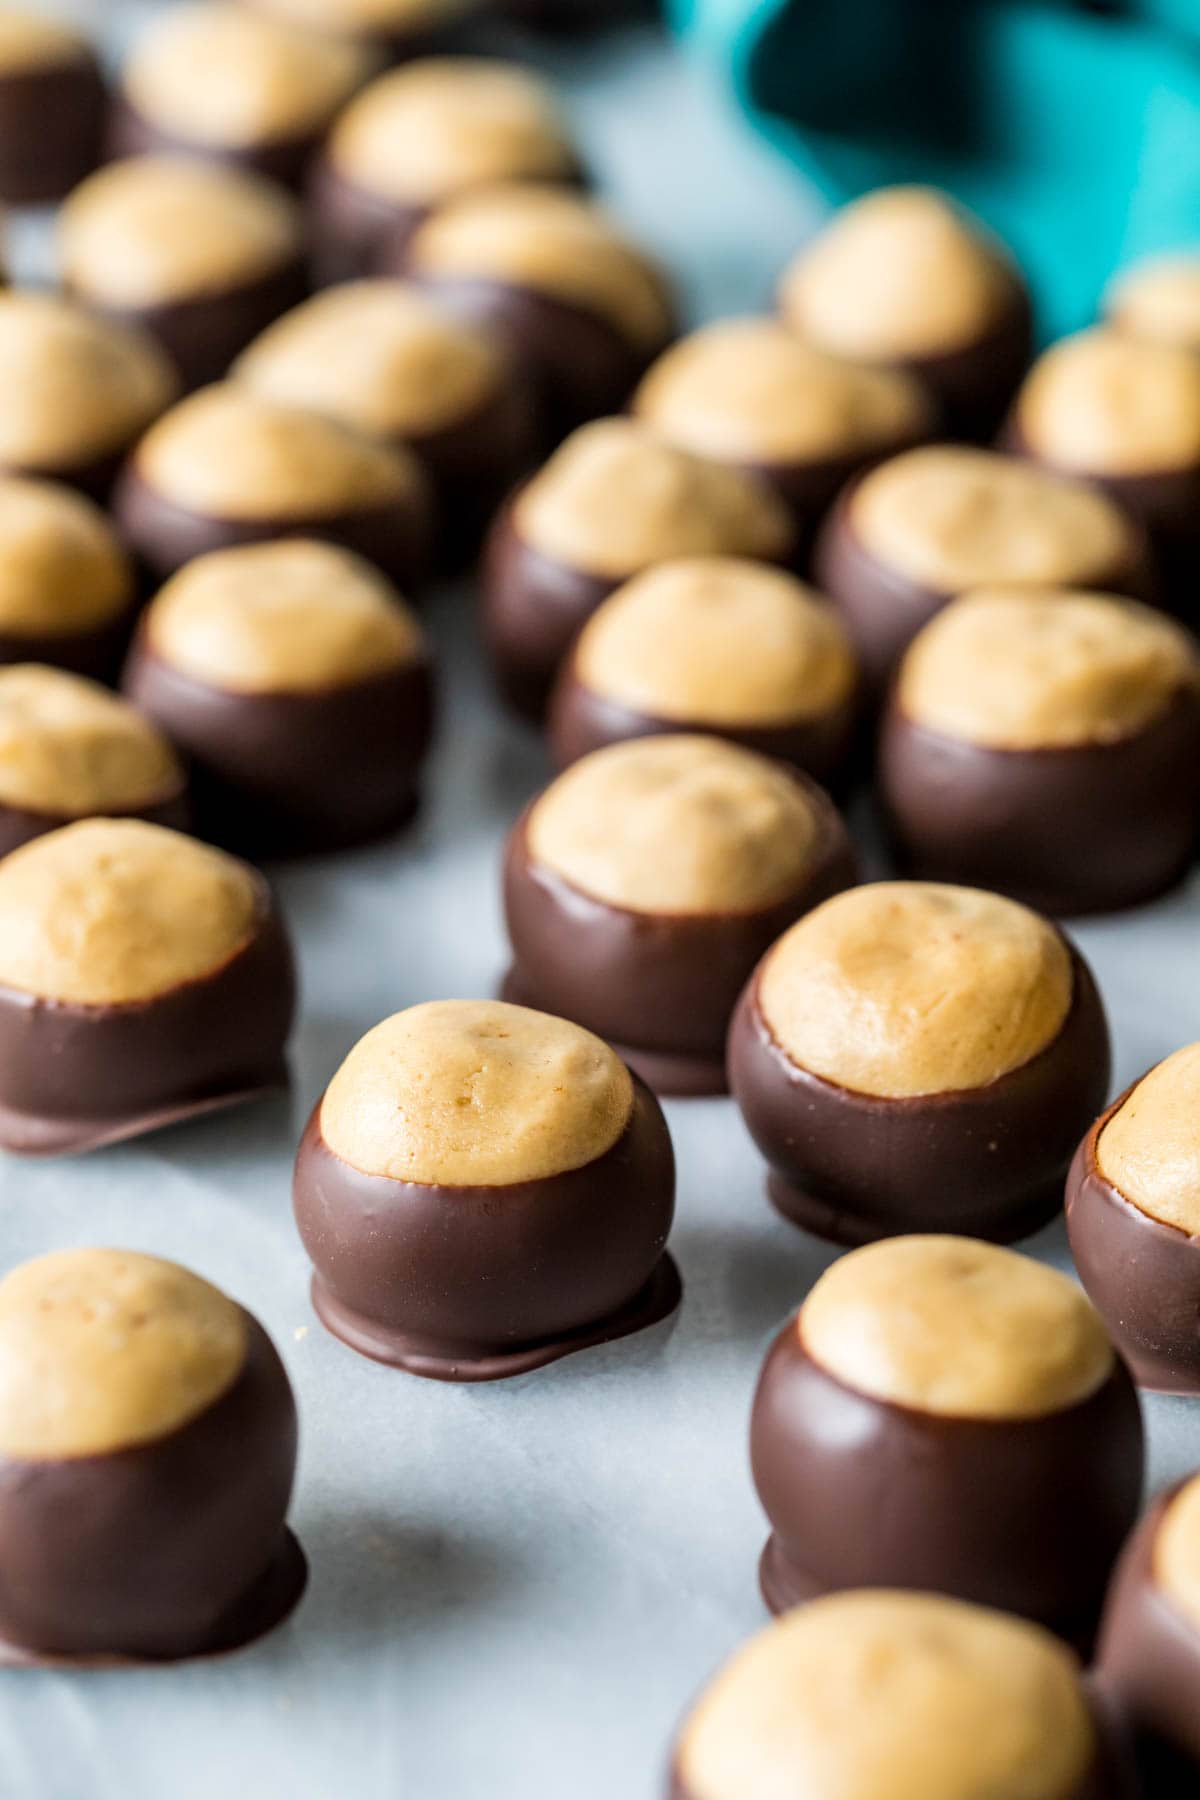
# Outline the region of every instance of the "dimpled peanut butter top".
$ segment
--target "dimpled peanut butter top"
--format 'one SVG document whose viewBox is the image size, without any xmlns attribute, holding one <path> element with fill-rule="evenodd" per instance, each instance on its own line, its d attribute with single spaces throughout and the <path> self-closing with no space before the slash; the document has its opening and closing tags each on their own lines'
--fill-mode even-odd
<svg viewBox="0 0 1200 1800">
<path fill-rule="evenodd" d="M 681 557 L 723 555 L 778 560 L 788 554 L 794 533 L 785 507 L 765 485 L 737 471 L 668 444 L 649 428 L 633 420 L 607 419 L 587 424 L 571 435 L 517 497 L 513 515 L 515 529 L 525 542 L 546 556 L 603 578 L 624 579 L 655 563 Z"/>
<path fill-rule="evenodd" d="M 1056 1038 L 1070 1009 L 1074 985 L 1070 958 L 1064 939 L 1047 921 L 1018 903 L 981 890 L 919 882 L 883 882 L 853 889 L 826 902 L 791 928 L 766 957 L 759 980 L 759 1004 L 763 1018 L 780 1047 L 795 1064 L 855 1092 L 896 1099 L 983 1087 L 1032 1059 Z"/>
<path fill-rule="evenodd" d="M 147 484 L 175 505 L 217 518 L 302 520 L 420 500 L 424 490 L 420 469 L 408 451 L 369 439 L 317 411 L 266 399 L 230 381 L 200 390 L 172 409 L 143 439 L 135 456 L 138 473 Z"/>
<path fill-rule="evenodd" d="M 21 1264 L 0 1281 L 0 1454 L 16 1459 L 49 1460 L 106 1455 L 166 1437 L 202 1414 L 230 1388 L 244 1365 L 248 1339 L 243 1314 L 223 1293 L 179 1265 L 130 1251 L 86 1248 L 54 1252 Z"/>
<path fill-rule="evenodd" d="M 7 290 L 0 295 L 0 464 L 54 473 L 119 451 L 170 404 L 177 390 L 177 379 L 162 351 L 148 335 L 93 316 L 77 305 L 42 292 Z"/>
<path fill-rule="evenodd" d="M 1200 354 L 1177 345 L 1134 338 L 1112 329 L 1096 328 L 1055 343 L 1036 363 L 1018 395 L 1017 417 L 1022 436 L 1036 455 L 1064 467 L 1096 474 L 1135 476 L 1200 468 Z"/>
<path fill-rule="evenodd" d="M 211 553 L 188 564 L 169 581 L 148 610 L 145 627 L 153 654 L 179 671 L 219 689 L 245 693 L 316 691 L 365 679 L 416 660 L 424 653 L 424 637 L 415 617 L 384 577 L 350 552 L 315 541 L 287 540 Z"/>
<path fill-rule="evenodd" d="M 672 734 L 612 744 L 579 760 L 546 789 L 528 816 L 527 839 L 531 860 L 557 873 L 581 891 L 615 907 L 650 914 L 740 914 L 771 907 L 798 892 L 809 874 L 820 831 L 807 794 L 783 767 L 752 752 L 710 737 Z"/>
<path fill-rule="evenodd" d="M 839 618 L 814 590 L 782 571 L 748 561 L 713 556 L 663 563 L 638 575 L 610 597 L 585 626 L 576 643 L 573 666 L 578 680 L 592 691 L 653 718 L 727 726 L 774 726 L 824 717 L 848 701 L 857 680 L 854 655 Z"/>
<path fill-rule="evenodd" d="M 1020 750 L 1118 742 L 1147 728 L 1181 692 L 1200 688 L 1200 647 L 1182 627 L 1151 608 L 1118 596 L 1053 589 L 978 590 L 951 602 L 915 639 L 901 666 L 897 697 L 906 718 L 944 735 L 999 749 Z"/>
<path fill-rule="evenodd" d="M 1075 1281 L 1027 1257 L 973 1239 L 935 1235 L 897 1237 L 866 1246 L 839 1260 L 816 1282 L 798 1316 L 796 1328 L 807 1355 L 838 1381 L 873 1398 L 939 1416 L 997 1420 L 1038 1419 L 1076 1405 L 1098 1391 L 1114 1369 L 1114 1353 L 1099 1316 Z"/>
<path fill-rule="evenodd" d="M 1101 586 L 1105 577 L 1124 570 L 1133 555 L 1132 529 L 1118 508 L 1109 499 L 1079 483 L 1002 455 L 961 446 L 940 445 L 911 450 L 873 469 L 854 491 L 848 512 L 855 535 L 870 555 L 916 582 L 942 593 L 957 593 L 973 586 L 1012 584 Z"/>
<path fill-rule="evenodd" d="M 256 174 L 180 156 L 157 155 L 130 158 L 107 165 L 77 186 L 60 213 L 60 252 L 64 278 L 76 293 L 112 306 L 152 306 L 222 294 L 273 274 L 301 255 L 304 231 L 298 206 L 281 188 Z"/>
<path fill-rule="evenodd" d="M 924 187 L 899 187 L 880 190 L 841 210 L 830 224 L 785 272 L 780 289 L 780 307 L 791 328 L 828 350 L 867 361 L 935 355 L 960 349 L 985 336 L 1005 319 L 1020 289 L 1016 273 L 1006 254 L 942 194 Z"/>
<path fill-rule="evenodd" d="M 60 829 L 20 847 L 0 861 L 0 984 L 44 998 L 83 1005 L 116 1005 L 145 1000 L 211 974 L 228 962 L 250 939 L 257 927 L 261 903 L 259 881 L 245 864 L 179 833 L 133 820 L 90 819 Z"/>
<path fill-rule="evenodd" d="M 708 325 L 665 352 L 644 379 L 633 401 L 635 411 L 674 441 L 702 454 L 733 459 L 806 463 L 878 452 L 919 435 L 933 422 L 929 403 L 919 383 L 902 373 L 845 362 L 807 345 L 776 320 L 748 318 Z"/>
<path fill-rule="evenodd" d="M 39 10 L 5 6 L 0 11 L 0 73 L 14 74 L 76 59 L 87 52 L 85 40 L 65 23 Z"/>
<path fill-rule="evenodd" d="M 1111 324 L 1132 335 L 1200 352 L 1200 250 L 1192 254 L 1156 259 L 1141 264 L 1121 274 L 1109 288 L 1106 298 L 1106 311 Z"/>
<path fill-rule="evenodd" d="M 1154 1219 L 1194 1237 L 1200 1237 L 1200 1044 L 1191 1044 L 1168 1056 L 1141 1080 L 1101 1132 L 1095 1152 L 1099 1172 L 1133 1205 Z"/>
<path fill-rule="evenodd" d="M 345 110 L 330 135 L 328 153 L 337 171 L 355 184 L 400 203 L 430 204 L 472 188 L 515 180 L 553 180 L 569 177 L 576 167 L 575 153 L 551 91 L 535 75 L 515 65 L 465 58 L 429 58 L 400 67 L 378 78 Z"/>
<path fill-rule="evenodd" d="M 109 522 L 97 506 L 69 488 L 41 480 L 0 476 L 0 630 L 16 635 L 50 635 L 83 631 L 108 623 L 130 606 L 134 597 L 134 574 Z"/>
<path fill-rule="evenodd" d="M 454 1000 L 417 1005 L 386 1020 L 360 1040 L 331 1081 L 321 1104 L 319 1129 L 333 1154 L 365 1174 L 424 1184 L 476 1187 L 540 1180 L 583 1167 L 607 1153 L 625 1132 L 635 1095 L 630 1073 L 612 1050 L 598 1038 L 569 1022 L 503 1002 Z"/>
<path fill-rule="evenodd" d="M 322 126 L 368 74 L 371 62 L 360 46 L 251 12 L 241 5 L 208 0 L 176 6 L 151 22 L 137 40 L 121 74 L 125 96 L 141 117 L 176 137 L 214 148 L 246 148 L 302 136 Z"/>
<path fill-rule="evenodd" d="M 329 288 L 294 309 L 264 331 L 234 365 L 233 377 L 267 398 L 323 410 L 363 432 L 384 437 L 419 437 L 459 424 L 484 408 L 503 381 L 503 363 L 485 335 L 446 316 L 418 289 L 398 281 L 366 280 Z"/>
<path fill-rule="evenodd" d="M 777 1620 L 740 1649 L 702 1696 L 681 1736 L 676 1763 L 690 1800 L 1073 1800 L 1091 1769 L 1098 1747 L 1072 1653 L 1047 1633 L 1022 1620 L 935 1595 L 861 1589 L 817 1599 Z"/>
<path fill-rule="evenodd" d="M 591 203 L 565 191 L 531 185 L 490 188 L 450 202 L 422 225 L 408 247 L 409 264 L 417 274 L 453 279 L 486 280 L 543 294 L 598 317 L 638 350 L 652 352 L 670 336 L 673 310 L 660 270 Z"/>
<path fill-rule="evenodd" d="M 42 665 L 22 664 L 0 668 L 0 804 L 47 814 L 79 817 L 93 813 L 137 811 L 180 789 L 184 776 L 170 744 L 137 711 L 97 683 Z"/>
<path fill-rule="evenodd" d="M 1187 1618 L 1194 1628 L 1200 1629 L 1200 1475 L 1191 1479 L 1171 1501 L 1160 1524 L 1153 1547 L 1152 1564 L 1155 1583 Z"/>
<path fill-rule="evenodd" d="M 481 9 L 485 0 L 247 0 L 258 10 L 325 32 L 372 33 L 415 31 L 440 24 Z"/>
</svg>

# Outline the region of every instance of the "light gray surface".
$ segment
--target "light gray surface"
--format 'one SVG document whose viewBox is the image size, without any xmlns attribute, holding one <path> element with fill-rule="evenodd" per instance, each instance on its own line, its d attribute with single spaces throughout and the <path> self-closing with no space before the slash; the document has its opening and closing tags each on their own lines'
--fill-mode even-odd
<svg viewBox="0 0 1200 1800">
<path fill-rule="evenodd" d="M 653 1800 L 672 1728 L 693 1689 L 763 1619 L 753 1576 L 764 1529 L 745 1465 L 745 1422 L 765 1340 L 828 1258 L 767 1211 L 760 1164 L 728 1102 L 669 1107 L 681 1166 L 675 1246 L 688 1289 L 675 1322 L 510 1383 L 461 1389 L 418 1381 L 359 1360 L 325 1336 L 308 1313 L 306 1265 L 290 1223 L 289 1165 L 302 1120 L 333 1068 L 360 1033 L 395 1008 L 426 998 L 490 992 L 504 964 L 495 872 L 504 828 L 545 773 L 536 747 L 498 719 L 474 663 L 466 592 L 440 602 L 434 624 L 445 659 L 449 704 L 423 823 L 404 843 L 284 873 L 279 884 L 299 943 L 304 989 L 294 1100 L 208 1121 L 81 1161 L 35 1165 L 0 1159 L 0 1267 L 61 1244 L 116 1243 L 167 1254 L 211 1277 L 258 1313 L 281 1347 L 298 1390 L 304 1434 L 294 1522 L 312 1561 L 311 1589 L 292 1623 L 264 1644 L 225 1662 L 150 1673 L 10 1674 L 0 1679 L 0 1795 L 5 1800 L 215 1800 Z M 624 37 L 606 49 L 558 59 L 577 119 L 618 204 L 684 275 L 696 314 L 753 308 L 809 216 L 803 191 L 725 117 L 715 92 L 647 38 Z M 1135 917 L 1079 931 L 1111 1007 L 1121 1082 L 1200 1031 L 1196 889 Z M 1150 1406 L 1156 1485 L 1200 1459 L 1200 1423 L 1183 1402 Z M 1061 1258 L 1057 1229 L 1037 1246 Z"/>
</svg>

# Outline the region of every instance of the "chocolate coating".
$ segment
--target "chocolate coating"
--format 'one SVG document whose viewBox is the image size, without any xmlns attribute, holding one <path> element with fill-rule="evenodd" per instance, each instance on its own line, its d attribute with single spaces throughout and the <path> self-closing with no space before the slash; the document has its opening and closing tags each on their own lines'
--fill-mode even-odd
<svg viewBox="0 0 1200 1800">
<path fill-rule="evenodd" d="M 1060 471 L 1084 478 L 1104 491 L 1145 529 L 1148 544 L 1147 565 L 1151 570 L 1152 595 L 1191 626 L 1200 625 L 1200 607 L 1196 601 L 1197 574 L 1200 569 L 1200 529 L 1197 524 L 1200 495 L 1200 471 L 1193 469 L 1136 474 L 1105 474 L 1075 469 Z M 1014 413 L 1006 421 L 1001 436 L 1002 447 L 1012 454 L 1049 468 L 1058 468 L 1032 448 Z M 1143 585 L 1128 591 L 1143 593 Z"/>
<path fill-rule="evenodd" d="M 561 769 L 607 744 L 645 736 L 677 733 L 710 734 L 789 764 L 837 793 L 846 782 L 850 755 L 857 735 L 861 697 L 857 689 L 827 714 L 792 724 L 737 727 L 714 725 L 711 721 L 666 719 L 645 713 L 592 690 L 580 678 L 572 655 L 561 667 L 551 697 L 547 722 L 548 741 L 556 767 Z"/>
<path fill-rule="evenodd" d="M 650 1091 L 635 1080 L 634 1111 L 621 1135 L 609 1151 L 578 1169 L 499 1187 L 450 1187 L 365 1174 L 336 1156 L 322 1139 L 319 1104 L 310 1119 L 297 1158 L 292 1198 L 300 1234 L 314 1265 L 313 1303 L 327 1328 L 361 1354 L 430 1378 L 466 1382 L 503 1378 L 543 1366 L 571 1352 L 637 1331 L 669 1315 L 679 1303 L 682 1285 L 665 1247 L 674 1212 L 674 1157 L 662 1112 Z"/>
<path fill-rule="evenodd" d="M 424 572 L 428 562 L 430 520 L 425 511 L 404 500 L 385 506 L 370 506 L 314 517 L 221 518 L 195 512 L 170 500 L 142 477 L 133 459 L 124 467 L 114 497 L 114 512 L 122 535 L 157 578 L 164 579 L 198 556 L 216 550 L 297 535 L 313 537 L 348 548 L 374 564 L 404 589 L 412 585 Z"/>
<path fill-rule="evenodd" d="M 99 64 L 90 50 L 81 42 L 75 54 L 38 66 L 14 67 L 0 73 L 0 201 L 13 205 L 39 205 L 59 200 L 94 168 L 100 159 L 106 92 Z"/>
<path fill-rule="evenodd" d="M 235 1104 L 288 1084 L 284 1050 L 295 1010 L 295 977 L 292 950 L 283 921 L 263 883 L 258 927 L 247 944 L 214 973 L 146 1000 L 126 1004 L 88 1005 L 52 1000 L 0 986 L 0 1148 L 26 1155 L 72 1154 L 130 1138 L 176 1121 Z"/>
<path fill-rule="evenodd" d="M 854 530 L 850 512 L 861 476 L 844 489 L 822 527 L 814 553 L 814 580 L 834 599 L 853 638 L 870 685 L 880 693 L 901 656 L 916 634 L 960 591 L 928 587 L 874 555 Z M 1131 520 L 1129 557 L 1118 568 L 1089 572 L 1086 585 L 1140 598 L 1151 597 L 1155 585 L 1148 542 Z"/>
<path fill-rule="evenodd" d="M 1081 1279 L 1141 1387 L 1177 1395 L 1200 1393 L 1200 1342 L 1196 1322 L 1200 1309 L 1200 1240 L 1148 1214 L 1125 1197 L 1104 1175 L 1096 1162 L 1100 1133 L 1135 1091 L 1135 1082 L 1089 1127 L 1072 1160 L 1067 1182 L 1066 1219 L 1072 1254 Z"/>
<path fill-rule="evenodd" d="M 508 707 L 535 724 L 542 722 L 556 676 L 578 630 L 633 571 L 610 575 L 595 574 L 547 555 L 522 538 L 515 523 L 513 501 L 497 515 L 485 541 L 482 586 L 482 631 L 497 688 Z"/>
<path fill-rule="evenodd" d="M 28 635 L 0 631 L 0 664 L 37 662 L 107 682 L 115 679 L 126 651 L 139 608 L 133 601 L 117 618 L 91 629 L 39 635 Z"/>
<path fill-rule="evenodd" d="M 773 1170 L 767 1189 L 773 1204 L 794 1223 L 838 1243 L 856 1244 L 911 1231 L 950 1231 L 1008 1243 L 1031 1233 L 1055 1215 L 1079 1126 L 1102 1104 L 1110 1075 L 1110 1044 L 1106 1016 L 1090 970 L 1071 946 L 1073 986 L 1070 1010 L 1056 1038 L 1044 1050 L 1008 1073 L 979 1088 L 904 1098 L 882 1098 L 844 1088 L 796 1065 L 775 1040 L 760 1010 L 756 973 L 734 1012 L 728 1048 L 730 1085 L 752 1136 Z"/>
<path fill-rule="evenodd" d="M 661 1094 L 700 1095 L 727 1092 L 724 1045 L 730 1017 L 749 972 L 778 936 L 802 915 L 858 879 L 857 858 L 838 814 L 822 790 L 798 772 L 796 777 L 816 817 L 817 835 L 806 881 L 786 899 L 752 912 L 715 914 L 644 913 L 621 908 L 584 892 L 533 857 L 526 834 L 532 806 L 521 815 L 508 838 L 503 873 L 505 914 L 515 959 L 505 995 L 562 1015 L 618 1044 L 622 1056 Z"/>
<path fill-rule="evenodd" d="M 1200 755 L 1200 695 L 1191 689 L 1182 692 L 1146 728 L 1112 742 L 1036 749 L 1002 749 L 944 735 L 908 718 L 894 692 L 885 713 L 879 758 L 882 794 L 898 853 L 906 868 L 929 879 L 959 882 L 1006 892 L 1039 910 L 1068 915 L 1110 911 L 1144 903 L 1181 880 L 1193 858 L 1200 821 L 1200 796 L 1188 774 Z"/>
<path fill-rule="evenodd" d="M 207 384 L 223 376 L 238 353 L 265 327 L 304 298 L 308 286 L 305 260 L 298 255 L 284 266 L 250 282 L 196 298 L 136 307 L 110 305 L 75 290 L 73 297 L 121 325 L 139 327 L 156 339 L 179 373 L 186 391 Z"/>
<path fill-rule="evenodd" d="M 642 375 L 670 339 L 643 349 L 636 348 L 601 318 L 552 295 L 505 284 L 497 279 L 436 277 L 406 266 L 403 254 L 386 248 L 379 262 L 383 273 L 406 274 L 427 288 L 436 301 L 454 316 L 486 329 L 501 343 L 538 391 L 553 441 L 559 440 L 584 421 L 620 411 Z"/>
<path fill-rule="evenodd" d="M 242 1369 L 224 1394 L 189 1423 L 151 1442 L 103 1454 L 42 1460 L 0 1459 L 0 1661 L 171 1660 L 232 1650 L 280 1624 L 301 1597 L 306 1577 L 305 1559 L 284 1524 L 294 1476 L 297 1438 L 296 1406 L 284 1367 L 261 1325 L 246 1313 L 247 1351 Z"/>
<path fill-rule="evenodd" d="M 940 403 L 945 417 L 955 431 L 966 438 L 985 442 L 991 440 L 1029 364 L 1033 353 L 1033 318 L 1029 295 L 1023 286 L 1014 290 L 1010 314 L 987 335 L 972 344 L 936 355 L 905 358 L 896 364 L 923 381 Z"/>
<path fill-rule="evenodd" d="M 773 1613 L 835 1589 L 871 1586 L 929 1589 L 1020 1614 L 1081 1643 L 1094 1632 L 1111 1566 L 1140 1503 L 1144 1456 L 1141 1416 L 1133 1383 L 1121 1363 L 1092 1396 L 1068 1408 L 1031 1419 L 980 1419 L 940 1416 L 882 1400 L 845 1385 L 808 1356 L 794 1318 L 774 1340 L 758 1384 L 751 1425 L 751 1454 L 755 1483 L 774 1532 L 762 1559 L 763 1593 Z M 881 1516 L 879 1494 L 887 1494 L 886 1513 Z"/>
<path fill-rule="evenodd" d="M 1169 1506 L 1187 1483 L 1182 1481 L 1154 1500 L 1122 1553 L 1110 1589 L 1102 1623 L 1097 1658 L 1097 1680 L 1123 1714 L 1132 1730 L 1139 1767 L 1149 1800 L 1188 1800 L 1200 1779 L 1200 1720 L 1194 1700 L 1200 1676 L 1200 1633 L 1156 1583 L 1153 1566 L 1155 1542 Z"/>
<path fill-rule="evenodd" d="M 257 859 L 345 847 L 373 839 L 407 822 L 417 807 L 420 769 L 432 735 L 434 703 L 432 668 L 426 657 L 369 677 L 311 692 L 235 692 L 202 681 L 156 655 L 144 630 L 136 637 L 123 680 L 124 691 L 190 759 L 197 827 L 201 835 Z"/>
</svg>

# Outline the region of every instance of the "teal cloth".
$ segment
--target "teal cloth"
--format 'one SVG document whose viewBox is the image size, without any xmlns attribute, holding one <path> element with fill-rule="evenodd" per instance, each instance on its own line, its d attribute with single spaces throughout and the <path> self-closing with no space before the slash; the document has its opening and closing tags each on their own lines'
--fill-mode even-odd
<svg viewBox="0 0 1200 1800">
<path fill-rule="evenodd" d="M 946 188 L 1008 240 L 1032 277 L 1042 337 L 1057 336 L 1094 319 L 1101 290 L 1115 268 L 1149 254 L 1200 245 L 1200 0 L 1131 0 L 1103 11 L 1064 0 L 670 0 L 680 30 L 727 62 L 737 94 L 749 114 L 834 204 L 887 182 L 920 180 Z"/>
</svg>

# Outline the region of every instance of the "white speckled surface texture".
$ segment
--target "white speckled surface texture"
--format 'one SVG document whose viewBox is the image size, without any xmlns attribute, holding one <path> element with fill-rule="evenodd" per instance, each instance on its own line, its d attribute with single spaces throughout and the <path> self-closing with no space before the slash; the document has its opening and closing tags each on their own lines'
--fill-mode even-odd
<svg viewBox="0 0 1200 1800">
<path fill-rule="evenodd" d="M 545 773 L 538 748 L 498 717 L 472 653 L 469 592 L 440 597 L 433 617 L 446 671 L 447 705 L 424 817 L 411 837 L 395 845 L 283 872 L 279 884 L 299 945 L 304 992 L 293 1097 L 73 1162 L 0 1162 L 0 1265 L 80 1241 L 133 1246 L 179 1259 L 220 1284 L 259 1314 L 283 1351 L 298 1392 L 304 1442 L 293 1522 L 312 1560 L 309 1595 L 287 1628 L 228 1661 L 136 1673 L 6 1674 L 0 1679 L 0 1796 L 7 1800 L 654 1800 L 673 1726 L 699 1683 L 762 1619 L 754 1567 L 764 1532 L 746 1464 L 745 1433 L 753 1382 L 765 1342 L 829 1257 L 771 1215 L 762 1193 L 762 1169 L 730 1103 L 674 1104 L 669 1110 L 681 1166 L 675 1250 L 688 1286 L 683 1310 L 669 1325 L 506 1384 L 465 1389 L 424 1382 L 363 1362 L 324 1335 L 308 1311 L 306 1262 L 290 1223 L 291 1156 L 308 1108 L 353 1040 L 388 1012 L 420 999 L 490 992 L 505 963 L 496 877 L 503 830 Z M 549 59 L 567 85 L 573 115 L 616 206 L 678 270 L 695 316 L 754 309 L 812 216 L 805 192 L 728 118 L 716 93 L 647 32 Z M 1142 914 L 1081 929 L 1114 1020 L 1119 1084 L 1200 1031 L 1196 885 Z M 1150 1405 L 1154 1486 L 1200 1461 L 1200 1414 L 1180 1401 Z M 15 243 L 29 267 L 42 253 L 37 227 L 20 224 Z M 124 9 L 95 0 L 75 11 L 115 29 Z M 1063 1259 L 1062 1232 L 1050 1229 L 1034 1247 Z"/>
</svg>

